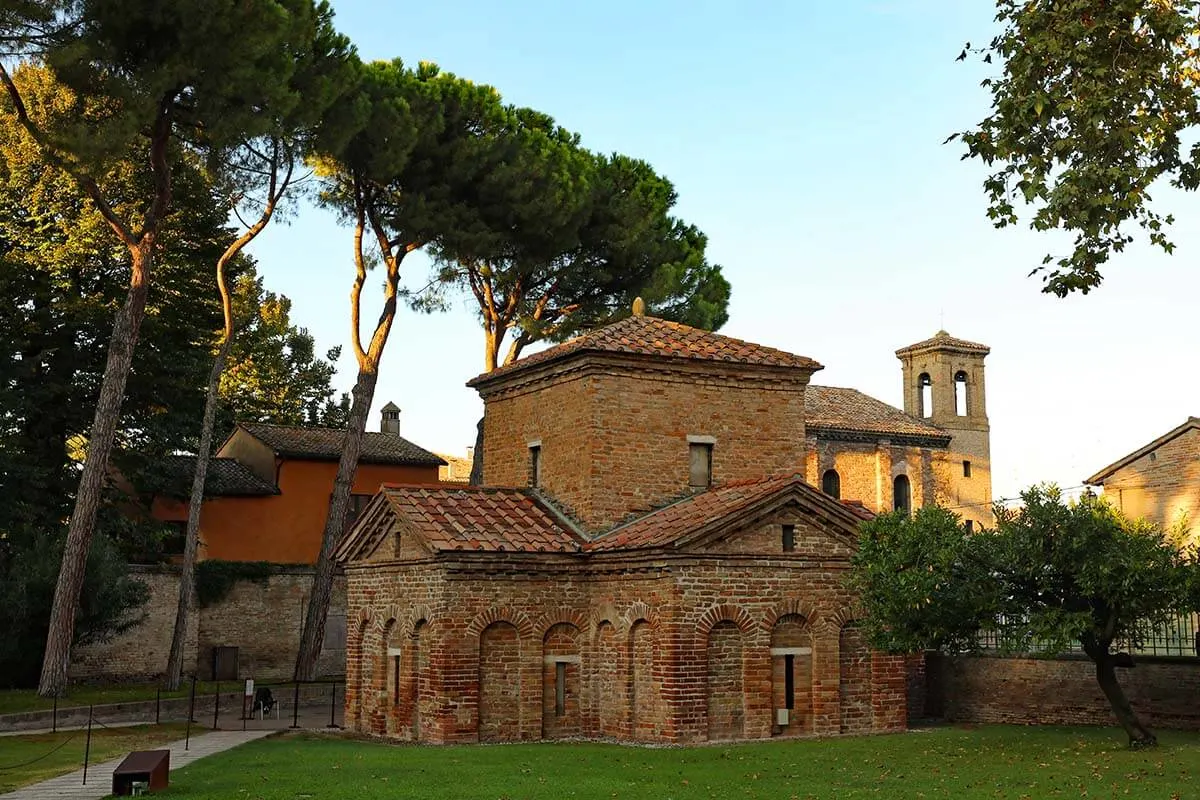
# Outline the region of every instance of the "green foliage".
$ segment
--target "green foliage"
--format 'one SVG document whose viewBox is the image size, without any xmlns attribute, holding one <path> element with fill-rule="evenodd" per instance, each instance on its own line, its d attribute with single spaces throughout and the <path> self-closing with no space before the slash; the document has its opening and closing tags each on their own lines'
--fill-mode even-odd
<svg viewBox="0 0 1200 800">
<path fill-rule="evenodd" d="M 272 576 L 283 570 L 305 565 L 285 565 L 261 561 L 253 562 L 213 560 L 198 561 L 196 568 L 196 596 L 200 607 L 205 608 L 221 602 L 238 582 L 250 581 L 265 585 Z"/>
<path fill-rule="evenodd" d="M 340 346 L 329 350 L 324 359 L 316 355 L 314 339 L 305 328 L 295 326 L 290 317 L 291 301 L 286 297 L 265 290 L 261 279 L 252 267 L 234 280 L 233 293 L 235 332 L 228 364 L 219 384 L 219 394 L 225 406 L 227 421 L 265 422 L 294 425 L 344 426 L 349 403 L 347 394 L 336 398 L 332 383 L 336 373 L 335 363 L 340 354 Z"/>
<path fill-rule="evenodd" d="M 113 311 L 121 302 L 128 278 L 128 253 L 112 239 L 106 223 L 73 179 L 45 164 L 31 138 L 7 115 L 0 115 L 0 290 L 9 301 L 0 306 L 0 376 L 0 488 L 19 501 L 0 507 L 0 533 L 16 523 L 53 528 L 67 515 L 78 477 L 71 446 L 87 435 L 104 372 Z M 218 327 L 221 313 L 211 290 L 211 264 L 228 243 L 227 206 L 215 200 L 203 172 L 190 156 L 176 149 L 172 153 L 175 203 L 161 240 L 166 250 L 154 270 L 159 289 L 150 296 L 138 361 L 128 381 L 119 432 L 118 468 L 130 475 L 161 453 L 187 446 L 202 408 L 204 379 L 211 356 L 211 331 Z M 14 76 L 31 105 L 73 107 L 75 95 L 51 79 L 47 71 L 25 67 Z M 132 152 L 128 160 L 101 177 L 121 199 L 145 194 L 153 178 Z"/>
<path fill-rule="evenodd" d="M 911 516 L 901 511 L 882 515 L 862 525 L 851 582 L 867 615 L 862 624 L 873 647 L 905 654 L 929 649 L 957 652 L 976 649 L 979 632 L 995 617 L 1003 588 L 992 567 L 994 539 L 970 535 L 955 514 L 939 507 L 923 507 Z"/>
<path fill-rule="evenodd" d="M 699 230 L 669 215 L 677 199 L 674 187 L 646 163 L 620 155 L 598 156 L 580 148 L 578 137 L 554 125 L 551 118 L 527 109 L 506 109 L 507 118 L 488 131 L 476 156 L 484 163 L 466 219 L 434 249 L 440 266 L 431 295 L 417 298 L 426 307 L 437 307 L 445 290 L 468 289 L 477 301 L 487 340 L 486 359 L 489 370 L 517 358 L 525 346 L 544 339 L 558 341 L 628 315 L 634 297 L 643 296 L 652 314 L 713 330 L 725 322 L 730 288 L 719 267 L 706 262 L 706 239 Z M 501 363 L 501 345 L 510 332 L 514 338 Z"/>
<path fill-rule="evenodd" d="M 1061 652 L 1078 640 L 1092 658 L 1107 656 L 1114 644 L 1127 643 L 1136 648 L 1150 627 L 1163 623 L 1188 606 L 1188 584 L 1192 568 L 1161 531 L 1145 523 L 1127 520 L 1101 498 L 1087 497 L 1068 505 L 1055 487 L 1037 487 L 1022 493 L 1023 506 L 1016 510 L 997 509 L 997 530 L 969 534 L 949 511 L 922 508 L 915 516 L 885 515 L 864 524 L 852 580 L 867 613 L 865 623 L 873 645 L 896 653 L 929 649 L 957 652 L 976 650 L 980 632 L 994 632 L 1003 650 L 1024 653 L 1035 640 L 1045 652 Z"/>
<path fill-rule="evenodd" d="M 994 170 L 984 183 L 991 218 L 999 228 L 1017 222 L 1016 204 L 1032 205 L 1031 227 L 1037 230 L 1061 229 L 1074 234 L 1074 252 L 1057 260 L 1049 254 L 1035 272 L 1046 271 L 1045 291 L 1064 296 L 1073 291 L 1087 292 L 1101 283 L 1100 266 L 1134 240 L 1135 228 L 1168 253 L 1175 249 L 1166 232 L 1175 219 L 1154 209 L 1151 192 L 1160 177 L 1187 191 L 1200 187 L 1200 146 L 1194 143 L 1200 112 L 1197 91 L 1200 74 L 1200 3 L 1192 0 L 1058 0 L 1053 2 L 997 0 L 997 19 L 1004 29 L 981 52 L 985 60 L 1003 63 L 1003 73 L 982 83 L 992 93 L 992 112 L 973 130 L 960 134 L 967 147 L 966 157 L 978 158 Z"/>
<path fill-rule="evenodd" d="M 36 684 L 41 663 L 66 528 L 60 525 L 54 532 L 17 530 L 0 537 L 0 607 L 5 610 L 0 616 L 0 687 L 30 686 Z M 74 642 L 78 644 L 106 640 L 133 627 L 142 619 L 138 611 L 148 600 L 149 594 L 145 584 L 130 577 L 125 561 L 114 542 L 103 533 L 97 533 L 89 552 L 79 610 L 75 621 Z"/>
</svg>

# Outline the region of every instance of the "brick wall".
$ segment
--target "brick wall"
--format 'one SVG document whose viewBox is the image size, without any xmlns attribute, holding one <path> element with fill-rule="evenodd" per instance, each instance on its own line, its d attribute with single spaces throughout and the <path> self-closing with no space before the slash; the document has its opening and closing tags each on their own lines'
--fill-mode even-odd
<svg viewBox="0 0 1200 800">
<path fill-rule="evenodd" d="M 420 708 L 420 738 L 433 742 L 525 740 L 576 734 L 681 743 L 720 739 L 840 733 L 847 713 L 849 731 L 902 730 L 906 719 L 906 675 L 903 661 L 870 653 L 844 634 L 855 603 L 843 585 L 850 549 L 846 541 L 789 507 L 762 521 L 691 552 L 573 555 L 453 553 L 417 562 L 361 562 L 347 566 L 350 631 L 347 661 L 346 721 L 353 728 L 411 739 L 413 706 Z M 395 657 L 388 648 L 400 647 L 401 686 L 410 686 L 407 631 L 418 617 L 429 625 L 420 646 L 429 659 L 416 681 L 416 701 L 397 701 L 388 676 Z M 787 727 L 777 726 L 776 709 L 785 707 L 786 657 L 791 654 L 795 715 Z M 797 551 L 781 553 L 779 529 L 782 519 L 796 525 Z M 558 662 L 563 661 L 564 702 L 560 712 L 557 698 Z"/>
<path fill-rule="evenodd" d="M 1095 679 L 1094 665 L 1083 658 L 1035 659 L 984 657 L 947 659 L 931 656 L 928 674 L 937 676 L 928 689 L 938 695 L 935 702 L 944 703 L 945 718 L 957 721 L 1028 724 L 1066 724 L 1113 725 L 1117 723 Z M 1117 676 L 1136 712 L 1149 727 L 1200 730 L 1200 659 L 1138 659 L 1135 669 L 1117 669 Z"/>
<path fill-rule="evenodd" d="M 260 681 L 291 679 L 312 573 L 306 569 L 287 569 L 263 582 L 241 581 L 220 601 L 193 614 L 185 647 L 185 674 L 194 671 L 203 680 L 212 676 L 212 656 L 214 647 L 227 646 L 238 647 L 239 678 L 253 678 Z M 155 681 L 165 669 L 174 625 L 180 580 L 177 569 L 133 566 L 131 571 L 150 587 L 151 597 L 140 625 L 111 641 L 74 648 L 70 677 L 76 681 L 105 682 Z M 345 674 L 345 578 L 336 576 L 325 643 L 319 666 L 321 676 Z"/>
<path fill-rule="evenodd" d="M 541 487 L 590 529 L 599 530 L 637 513 L 645 512 L 689 490 L 689 435 L 714 438 L 712 478 L 718 482 L 804 470 L 804 390 L 808 373 L 796 369 L 769 376 L 738 365 L 704 364 L 660 370 L 644 366 L 637 368 L 598 361 L 585 369 L 553 374 L 535 382 L 492 388 L 485 392 L 485 484 L 525 486 L 529 481 L 529 442 L 540 441 Z"/>
<path fill-rule="evenodd" d="M 73 681 L 93 682 L 114 681 L 152 681 L 165 671 L 175 622 L 179 589 L 179 579 L 177 570 L 130 566 L 131 576 L 145 583 L 149 590 L 149 602 L 142 608 L 143 621 L 128 632 L 108 641 L 73 647 L 70 676 Z M 185 641 L 185 665 L 194 664 L 197 647 L 198 615 L 192 615 Z"/>
<path fill-rule="evenodd" d="M 1200 541 L 1196 538 L 1200 516 L 1200 430 L 1190 429 L 1117 471 L 1104 481 L 1104 496 L 1131 519 L 1143 517 L 1166 527 L 1178 524 L 1182 518 L 1188 520 L 1192 529 L 1193 541 Z"/>
<path fill-rule="evenodd" d="M 745 731 L 744 687 L 742 681 L 742 636 L 735 622 L 724 620 L 715 625 L 708 633 L 706 656 L 707 669 L 706 682 L 707 738 L 711 741 L 743 738 Z"/>
</svg>

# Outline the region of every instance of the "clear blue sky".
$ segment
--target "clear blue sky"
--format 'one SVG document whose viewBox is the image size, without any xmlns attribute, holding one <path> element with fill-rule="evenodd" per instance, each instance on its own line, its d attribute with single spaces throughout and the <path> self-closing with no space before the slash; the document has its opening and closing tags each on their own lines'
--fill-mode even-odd
<svg viewBox="0 0 1200 800">
<path fill-rule="evenodd" d="M 1006 497 L 1034 481 L 1053 480 L 1067 487 L 1200 411 L 1196 338 L 1199 238 L 1179 229 L 1175 256 L 1135 247 L 1109 266 L 1100 291 L 1063 300 L 1040 294 L 1040 279 L 1025 277 L 1047 251 L 1062 252 L 1064 239 L 1023 229 L 995 231 L 986 220 L 979 164 L 960 161 L 960 148 L 942 140 L 981 119 L 987 109 L 983 65 L 954 61 L 964 42 L 991 38 L 992 4 L 957 0 L 847 0 L 841 3 L 668 1 L 578 4 L 545 1 L 401 3 L 335 0 L 338 26 L 356 42 L 362 57 L 434 61 L 447 71 L 498 87 L 507 101 L 549 112 L 596 150 L 621 152 L 645 159 L 676 183 L 679 215 L 702 228 L 734 288 L 729 321 L 721 332 L 813 357 L 827 366 L 816 382 L 853 387 L 900 406 L 902 375 L 893 351 L 946 327 L 953 335 L 990 344 L 987 383 L 996 497 Z M 428 449 L 459 454 L 472 442 L 481 403 L 463 383 L 483 369 L 483 336 L 466 298 L 440 316 L 401 313 L 383 362 L 373 415 L 390 399 L 402 407 L 402 434 Z M 295 319 L 314 333 L 321 347 L 349 343 L 348 293 L 352 277 L 350 233 L 326 212 L 307 207 L 252 246 L 269 287 L 293 298 Z M 1166 197 L 1179 218 L 1200 219 L 1196 196 Z M 405 279 L 416 285 L 428 276 L 428 261 L 409 259 Z M 338 382 L 348 390 L 355 370 L 347 345 Z"/>
</svg>

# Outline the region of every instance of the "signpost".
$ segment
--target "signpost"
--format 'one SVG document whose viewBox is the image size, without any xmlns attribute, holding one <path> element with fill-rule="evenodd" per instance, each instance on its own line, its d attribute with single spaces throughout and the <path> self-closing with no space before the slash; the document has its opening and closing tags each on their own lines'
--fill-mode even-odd
<svg viewBox="0 0 1200 800">
<path fill-rule="evenodd" d="M 252 699 L 254 695 L 254 679 L 247 679 L 245 682 L 245 688 L 243 700 L 243 714 L 242 718 L 244 731 L 246 728 L 246 722 L 248 714 L 247 709 L 249 707 L 249 714 L 252 715 L 254 708 L 253 709 Z"/>
</svg>

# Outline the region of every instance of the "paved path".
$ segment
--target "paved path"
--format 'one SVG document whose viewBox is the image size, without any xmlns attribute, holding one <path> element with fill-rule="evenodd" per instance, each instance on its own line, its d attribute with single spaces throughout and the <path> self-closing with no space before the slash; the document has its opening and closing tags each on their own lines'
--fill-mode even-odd
<svg viewBox="0 0 1200 800">
<path fill-rule="evenodd" d="M 121 756 L 105 762 L 91 765 L 88 770 L 87 785 L 83 784 L 83 769 L 0 795 L 0 800 L 56 800 L 60 798 L 74 800 L 97 800 L 111 794 L 113 771 L 125 757 Z M 172 771 L 187 765 L 200 758 L 230 749 L 242 744 L 271 735 L 274 730 L 218 731 L 191 737 L 189 750 L 184 751 L 184 739 L 165 746 L 171 750 L 170 765 Z"/>
</svg>

